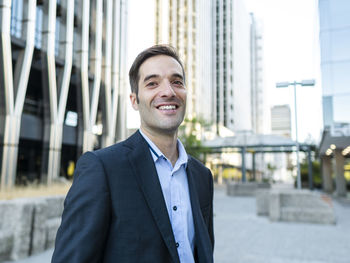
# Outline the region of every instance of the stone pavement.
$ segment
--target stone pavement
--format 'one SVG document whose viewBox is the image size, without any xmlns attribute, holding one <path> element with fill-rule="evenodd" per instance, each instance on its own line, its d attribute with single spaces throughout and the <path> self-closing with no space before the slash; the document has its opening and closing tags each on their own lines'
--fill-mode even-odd
<svg viewBox="0 0 350 263">
<path fill-rule="evenodd" d="M 337 225 L 323 225 L 299 223 L 270 222 L 268 218 L 256 216 L 255 198 L 249 197 L 228 197 L 222 187 L 217 187 L 215 193 L 214 221 L 215 225 L 215 233 L 216 241 L 214 254 L 216 263 L 318 263 L 350 263 L 350 205 L 342 205 L 335 201 L 333 203 L 337 220 Z"/>
<path fill-rule="evenodd" d="M 214 255 L 216 263 L 350 263 L 350 205 L 334 202 L 334 207 L 337 219 L 337 225 L 321 225 L 298 223 L 288 223 L 276 222 L 272 223 L 265 217 L 257 217 L 255 207 L 255 198 L 251 197 L 231 197 L 226 195 L 225 190 L 222 186 L 216 186 L 214 204 L 215 250 Z M 54 250 L 49 250 L 44 253 L 22 260 L 16 262 L 18 263 L 49 263 Z"/>
</svg>

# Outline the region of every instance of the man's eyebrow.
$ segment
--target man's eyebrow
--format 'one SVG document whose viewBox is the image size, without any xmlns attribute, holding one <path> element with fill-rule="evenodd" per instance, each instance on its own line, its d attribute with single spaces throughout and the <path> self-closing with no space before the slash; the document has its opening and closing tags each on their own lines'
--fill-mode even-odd
<svg viewBox="0 0 350 263">
<path fill-rule="evenodd" d="M 184 78 L 181 74 L 175 73 L 171 76 L 174 77 L 175 77 L 179 78 L 183 80 Z"/>
<path fill-rule="evenodd" d="M 160 76 L 156 74 L 152 74 L 147 76 L 146 76 L 143 81 L 144 82 L 145 82 L 150 79 L 153 78 L 157 78 Z"/>
</svg>

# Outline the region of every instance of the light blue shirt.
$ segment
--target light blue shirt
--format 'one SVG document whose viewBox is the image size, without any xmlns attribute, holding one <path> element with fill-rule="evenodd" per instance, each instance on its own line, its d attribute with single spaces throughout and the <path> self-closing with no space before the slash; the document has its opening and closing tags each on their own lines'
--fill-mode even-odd
<svg viewBox="0 0 350 263">
<path fill-rule="evenodd" d="M 175 239 L 177 249 L 180 260 L 183 263 L 194 263 L 193 250 L 194 252 L 194 225 L 189 192 L 187 176 L 186 170 L 188 158 L 186 151 L 179 139 L 177 144 L 179 155 L 178 159 L 173 167 L 171 162 L 164 155 L 159 149 L 140 129 L 140 133 L 148 143 L 155 165 L 159 179 L 165 201 Z"/>
</svg>

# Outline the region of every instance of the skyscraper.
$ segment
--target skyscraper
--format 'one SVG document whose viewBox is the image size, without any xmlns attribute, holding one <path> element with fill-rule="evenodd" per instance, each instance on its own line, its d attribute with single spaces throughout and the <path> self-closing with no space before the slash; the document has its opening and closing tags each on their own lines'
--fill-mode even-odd
<svg viewBox="0 0 350 263">
<path fill-rule="evenodd" d="M 256 18 L 252 12 L 251 15 L 251 23 L 250 34 L 251 52 L 250 50 L 251 58 L 251 96 L 252 118 L 252 130 L 256 133 L 260 134 L 264 133 L 264 85 L 263 48 L 263 31 L 261 23 Z"/>
<path fill-rule="evenodd" d="M 324 190 L 329 192 L 333 191 L 333 186 L 332 171 L 334 166 L 336 178 L 336 191 L 339 196 L 346 196 L 346 181 L 344 175 L 344 164 L 349 161 L 350 153 L 350 108 L 349 104 L 350 98 L 350 91 L 349 87 L 350 79 L 350 19 L 349 15 L 350 9 L 350 2 L 343 0 L 319 0 L 320 39 L 321 53 L 321 64 L 323 99 L 323 110 L 324 130 L 320 146 L 320 154 L 322 162 L 323 176 L 323 186 Z M 335 161 L 335 165 L 331 164 Z"/>
<path fill-rule="evenodd" d="M 156 20 L 155 43 L 168 43 L 177 48 L 184 61 L 187 78 L 187 84 L 189 92 L 188 101 L 188 117 L 200 117 L 216 126 L 216 131 L 218 135 L 230 134 L 234 131 L 251 131 L 254 126 L 254 131 L 261 132 L 263 110 L 261 106 L 263 102 L 262 89 L 262 38 L 260 28 L 254 19 L 252 19 L 245 8 L 243 0 L 212 0 L 208 1 L 190 0 L 156 0 Z"/>
<path fill-rule="evenodd" d="M 212 9 L 213 1 L 207 1 L 189 0 L 185 1 L 171 0 L 156 0 L 156 19 L 155 42 L 158 44 L 170 44 L 178 50 L 180 56 L 183 61 L 186 74 L 186 83 L 188 91 L 187 98 L 187 114 L 188 118 L 199 117 L 210 123 L 213 122 L 212 107 L 213 80 L 212 73 L 212 14 Z"/>
<path fill-rule="evenodd" d="M 225 127 L 233 131 L 247 130 L 251 130 L 251 94 L 250 71 L 250 18 L 245 8 L 243 1 L 239 0 L 217 0 L 215 3 L 215 63 L 215 80 L 216 100 L 215 104 L 216 108 L 216 120 L 218 127 Z"/>
<path fill-rule="evenodd" d="M 349 73 L 350 67 L 350 19 L 349 15 L 350 9 L 350 2 L 343 0 L 329 1 L 331 0 L 319 0 L 320 35 L 321 53 L 322 86 L 323 92 L 323 105 L 324 127 L 331 127 L 335 124 L 350 123 L 349 105 L 350 97 L 350 87 L 349 89 L 350 77 Z"/>
<path fill-rule="evenodd" d="M 291 138 L 291 113 L 289 105 L 276 105 L 272 107 L 271 112 L 271 126 L 272 134 L 274 134 L 286 137 Z"/>
</svg>

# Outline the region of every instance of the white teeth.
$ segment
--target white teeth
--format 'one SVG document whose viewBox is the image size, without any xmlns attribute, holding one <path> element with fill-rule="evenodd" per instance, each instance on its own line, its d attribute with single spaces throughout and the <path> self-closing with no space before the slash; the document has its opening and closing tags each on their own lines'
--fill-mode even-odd
<svg viewBox="0 0 350 263">
<path fill-rule="evenodd" d="M 176 109 L 176 106 L 174 105 L 163 105 L 165 106 L 160 106 L 159 109 L 162 110 L 172 110 Z"/>
</svg>

